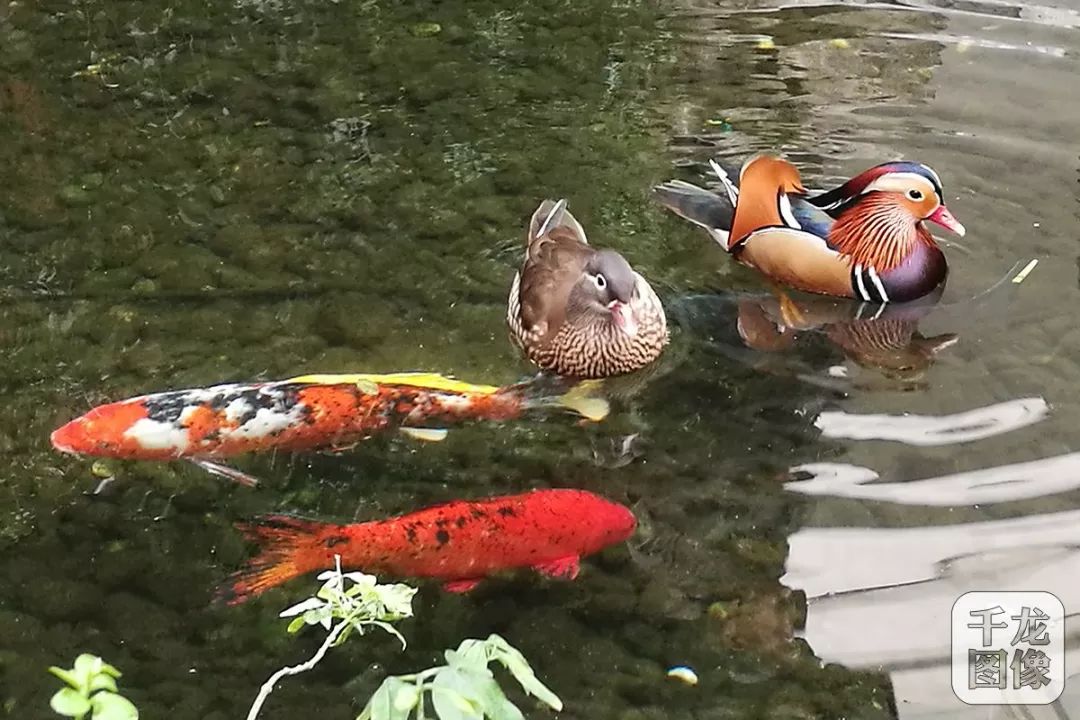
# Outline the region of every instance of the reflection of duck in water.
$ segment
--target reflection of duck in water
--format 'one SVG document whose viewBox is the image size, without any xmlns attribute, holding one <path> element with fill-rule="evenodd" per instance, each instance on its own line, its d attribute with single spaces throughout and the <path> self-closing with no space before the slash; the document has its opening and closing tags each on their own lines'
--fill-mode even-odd
<svg viewBox="0 0 1080 720">
<path fill-rule="evenodd" d="M 775 282 L 804 291 L 879 303 L 912 301 L 931 292 L 946 279 L 947 260 L 923 222 L 929 220 L 963 236 L 964 228 L 945 207 L 939 176 L 927 166 L 909 162 L 891 162 L 871 168 L 832 191 L 802 199 L 806 192 L 797 169 L 785 160 L 761 154 L 750 159 L 741 169 L 737 185 L 716 162 L 711 165 L 727 189 L 726 197 L 676 179 L 653 189 L 660 202 L 678 215 L 704 228 L 726 251 Z"/>
<path fill-rule="evenodd" d="M 802 334 L 813 332 L 823 335 L 849 359 L 861 367 L 879 370 L 889 377 L 897 379 L 914 379 L 931 366 L 940 352 L 956 343 L 959 337 L 952 332 L 926 337 L 917 330 L 920 320 L 933 309 L 943 290 L 943 285 L 919 302 L 873 306 L 810 296 L 794 298 L 780 290 L 777 295 L 747 296 L 739 299 L 737 329 L 746 345 L 757 350 L 770 351 L 786 350 L 794 345 Z"/>
<path fill-rule="evenodd" d="M 907 383 L 918 382 L 943 350 L 956 343 L 959 337 L 953 333 L 925 336 L 919 332 L 919 323 L 936 307 L 944 288 L 943 284 L 920 300 L 901 304 L 874 305 L 818 296 L 788 293 L 779 289 L 773 294 L 708 294 L 685 296 L 671 304 L 680 324 L 692 335 L 730 354 L 737 344 L 774 356 L 798 355 L 798 362 L 810 362 L 819 354 L 814 352 L 823 337 L 828 346 L 837 348 L 852 362 L 861 367 L 877 371 L 889 378 Z M 749 361 L 757 365 L 763 359 L 758 355 Z M 793 368 L 797 374 L 805 373 L 806 368 Z"/>
</svg>

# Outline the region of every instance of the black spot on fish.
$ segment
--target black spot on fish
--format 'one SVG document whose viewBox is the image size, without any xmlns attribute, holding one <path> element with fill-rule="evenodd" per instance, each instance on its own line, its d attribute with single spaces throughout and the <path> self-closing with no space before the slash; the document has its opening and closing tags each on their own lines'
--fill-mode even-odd
<svg viewBox="0 0 1080 720">
<path fill-rule="evenodd" d="M 415 543 L 417 538 L 415 526 L 411 525 L 406 528 L 406 535 L 408 543 Z"/>
<path fill-rule="evenodd" d="M 162 393 L 148 398 L 144 402 L 148 418 L 156 422 L 167 423 L 176 423 L 185 408 L 195 404 L 187 390 Z"/>
<path fill-rule="evenodd" d="M 498 514 L 503 517 L 514 517 L 516 514 L 513 508 L 509 506 L 505 506 L 498 508 Z"/>
<path fill-rule="evenodd" d="M 450 536 L 448 532 L 441 529 L 437 531 L 437 532 L 435 537 L 440 546 L 444 545 L 449 542 Z"/>
<path fill-rule="evenodd" d="M 464 527 L 465 526 L 467 522 L 466 518 L 462 517 L 458 517 L 456 521 L 456 525 L 459 529 Z"/>
<path fill-rule="evenodd" d="M 241 425 L 251 420 L 262 408 L 277 413 L 287 413 L 297 405 L 299 387 L 294 385 L 271 385 L 267 386 L 238 385 L 224 386 L 208 396 L 208 391 L 191 392 L 187 390 L 163 393 L 149 397 L 144 403 L 149 419 L 159 422 L 177 424 L 184 410 L 189 407 L 206 407 L 216 412 L 223 412 L 234 400 L 242 400 L 246 406 L 245 411 L 235 419 Z M 311 409 L 304 406 L 305 416 Z"/>
<path fill-rule="evenodd" d="M 479 509 L 474 508 L 470 511 L 473 518 L 479 518 L 486 517 L 486 513 Z"/>
<path fill-rule="evenodd" d="M 324 541 L 324 545 L 328 548 L 332 548 L 336 546 L 341 544 L 348 543 L 348 537 L 341 535 L 336 535 L 328 538 Z"/>
</svg>

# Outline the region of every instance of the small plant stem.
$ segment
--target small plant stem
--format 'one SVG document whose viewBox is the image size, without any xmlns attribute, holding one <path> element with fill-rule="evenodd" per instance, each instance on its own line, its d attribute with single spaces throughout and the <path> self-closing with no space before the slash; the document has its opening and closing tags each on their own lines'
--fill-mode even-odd
<svg viewBox="0 0 1080 720">
<path fill-rule="evenodd" d="M 417 681 L 418 696 L 417 709 L 417 720 L 426 720 L 425 701 L 426 703 L 425 692 L 428 688 L 424 687 L 426 681 L 422 679 Z M 425 674 L 431 670 L 420 673 L 421 675 Z"/>
<path fill-rule="evenodd" d="M 301 664 L 282 668 L 274 673 L 261 687 L 258 695 L 252 705 L 247 716 L 247 720 L 255 720 L 264 703 L 273 690 L 276 683 L 285 677 L 299 674 L 310 670 L 321 661 L 330 647 L 334 645 L 340 635 L 349 624 L 351 620 L 347 619 L 335 626 L 315 653 L 309 660 Z"/>
</svg>

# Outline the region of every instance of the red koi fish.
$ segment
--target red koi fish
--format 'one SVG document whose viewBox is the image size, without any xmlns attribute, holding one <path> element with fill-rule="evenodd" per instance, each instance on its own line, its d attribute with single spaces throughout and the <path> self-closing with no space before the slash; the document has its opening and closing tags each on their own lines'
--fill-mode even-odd
<svg viewBox="0 0 1080 720">
<path fill-rule="evenodd" d="M 343 450 L 380 431 L 397 428 L 419 439 L 440 441 L 447 431 L 431 426 L 470 419 L 503 420 L 514 419 L 530 408 L 553 405 L 567 407 L 590 419 L 601 420 L 608 410 L 604 400 L 587 397 L 580 387 L 557 397 L 537 393 L 533 382 L 502 387 L 469 384 L 434 374 L 401 373 L 389 375 L 309 375 L 276 382 L 224 385 L 151 394 L 99 406 L 52 432 L 51 444 L 61 452 L 126 459 L 151 460 L 192 459 L 213 472 L 233 476 L 223 467 L 207 461 L 255 451 L 278 450 L 292 451 Z"/>
<path fill-rule="evenodd" d="M 503 570 L 530 567 L 551 578 L 574 579 L 579 571 L 579 559 L 631 537 L 637 523 L 630 509 L 583 490 L 549 489 L 476 501 L 453 501 L 389 519 L 348 525 L 331 524 L 278 515 L 267 516 L 237 526 L 250 538 L 262 543 L 261 552 L 241 571 L 231 576 L 218 595 L 229 604 L 237 604 L 300 575 L 334 566 L 334 555 L 340 555 L 342 566 L 381 576 L 443 579 L 447 592 L 467 592 L 489 575 Z"/>
</svg>

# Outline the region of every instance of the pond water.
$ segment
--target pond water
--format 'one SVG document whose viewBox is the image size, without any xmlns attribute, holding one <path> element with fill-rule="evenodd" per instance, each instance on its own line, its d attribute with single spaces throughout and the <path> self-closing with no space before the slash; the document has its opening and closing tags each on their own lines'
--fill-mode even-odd
<svg viewBox="0 0 1080 720">
<path fill-rule="evenodd" d="M 498 632 L 522 650 L 574 718 L 1009 717 L 1007 708 L 966 708 L 948 688 L 949 607 L 966 589 L 1048 589 L 1076 608 L 1080 537 L 1080 425 L 1077 222 L 1080 218 L 1080 4 L 986 2 L 872 3 L 559 0 L 389 3 L 380 0 L 127 3 L 5 0 L 0 7 L 0 302 L 4 403 L 0 439 L 8 470 L 0 476 L 0 706 L 8 717 L 45 718 L 55 682 L 44 670 L 89 650 L 123 669 L 122 687 L 147 718 L 241 718 L 266 675 L 317 648 L 316 631 L 289 638 L 277 613 L 316 587 L 307 577 L 232 608 L 210 604 L 215 587 L 250 554 L 233 523 L 278 510 L 347 523 L 399 514 L 436 502 L 553 487 L 581 487 L 632 506 L 641 526 L 632 541 L 589 559 L 573 584 L 520 573 L 458 596 L 423 582 L 405 652 L 378 635 L 335 649 L 315 672 L 281 683 L 260 717 L 353 718 L 383 676 L 431 666 L 462 639 Z M 344 454 L 247 456 L 234 464 L 263 480 L 257 489 L 230 484 L 183 463 L 104 463 L 115 479 L 99 491 L 91 460 L 58 455 L 48 444 L 49 431 L 96 404 L 150 391 L 326 372 L 429 370 L 500 385 L 530 374 L 505 337 L 504 304 L 529 215 L 543 197 L 565 197 L 595 243 L 621 249 L 662 295 L 675 331 L 658 371 L 616 384 L 613 415 L 589 427 L 554 412 L 517 422 L 456 427 L 441 444 L 380 436 Z M 649 187 L 671 177 L 706 183 L 709 157 L 738 160 L 766 149 L 798 161 L 808 186 L 823 187 L 888 158 L 919 159 L 941 173 L 949 206 L 969 233 L 946 247 L 953 273 L 940 303 L 921 317 L 911 346 L 885 351 L 843 321 L 772 350 L 747 347 L 735 329 L 740 314 L 768 312 L 770 288 L 649 198 Z M 667 667 L 686 664 L 701 678 L 693 688 L 664 677 Z M 1080 712 L 1078 684 L 1052 709 L 1057 718 Z M 1009 280 L 1033 258 L 1040 261 L 1021 284 Z M 516 695 L 529 718 L 548 713 Z"/>
</svg>

